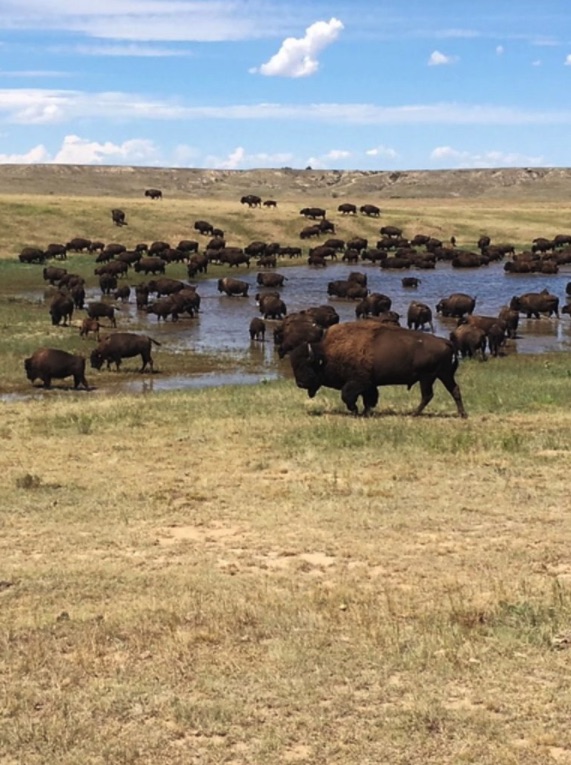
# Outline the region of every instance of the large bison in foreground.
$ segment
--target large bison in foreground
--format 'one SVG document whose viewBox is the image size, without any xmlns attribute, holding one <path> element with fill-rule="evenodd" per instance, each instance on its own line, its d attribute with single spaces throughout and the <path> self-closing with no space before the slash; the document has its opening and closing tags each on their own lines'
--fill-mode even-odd
<svg viewBox="0 0 571 765">
<path fill-rule="evenodd" d="M 63 379 L 73 375 L 74 388 L 78 388 L 82 384 L 87 390 L 89 387 L 85 377 L 85 357 L 71 354 L 63 350 L 50 348 L 40 348 L 33 353 L 31 357 L 25 359 L 24 364 L 25 370 L 28 380 L 32 383 L 37 379 L 41 379 L 45 388 L 50 388 L 52 379 Z"/>
<path fill-rule="evenodd" d="M 153 372 L 153 360 L 151 354 L 152 343 L 160 346 L 159 342 L 148 336 L 125 332 L 118 332 L 105 337 L 91 353 L 90 362 L 92 367 L 99 370 L 105 361 L 109 370 L 111 363 L 115 363 L 118 372 L 123 358 L 130 358 L 140 355 L 142 360 L 142 366 L 139 372 L 143 372 L 148 365 Z"/>
<path fill-rule="evenodd" d="M 291 352 L 290 359 L 297 386 L 307 390 L 309 397 L 314 397 L 321 386 L 340 390 L 342 400 L 352 414 L 358 414 L 357 399 L 362 396 L 365 416 L 378 404 L 378 386 L 405 385 L 410 388 L 419 381 L 421 390 L 421 401 L 414 414 L 419 415 L 433 397 L 433 387 L 435 380 L 439 379 L 454 399 L 459 416 L 467 417 L 459 387 L 454 377 L 459 360 L 450 341 L 436 336 L 370 320 L 337 324 L 330 327 L 320 343 L 300 345 Z"/>
</svg>

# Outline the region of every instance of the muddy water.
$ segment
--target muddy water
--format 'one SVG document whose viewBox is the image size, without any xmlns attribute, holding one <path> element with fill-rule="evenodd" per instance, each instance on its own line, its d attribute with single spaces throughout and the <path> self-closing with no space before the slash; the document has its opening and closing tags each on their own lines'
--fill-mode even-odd
<svg viewBox="0 0 571 765">
<path fill-rule="evenodd" d="M 278 359 L 273 346 L 272 330 L 275 322 L 267 321 L 266 343 L 251 343 L 248 330 L 251 319 L 260 315 L 255 300 L 256 293 L 262 291 L 256 284 L 256 269 L 235 271 L 234 276 L 250 283 L 249 298 L 228 297 L 217 292 L 217 278 L 199 282 L 198 291 L 202 299 L 200 314 L 195 319 L 182 318 L 177 322 L 157 322 L 156 316 L 137 312 L 132 298 L 118 313 L 118 329 L 146 332 L 176 353 L 194 350 L 212 353 L 223 352 L 236 363 L 223 374 L 163 378 L 156 376 L 150 381 L 147 375 L 138 381 L 125 383 L 126 389 L 143 391 L 226 384 L 245 384 L 289 375 L 289 363 Z M 367 273 L 369 290 L 389 295 L 393 302 L 392 308 L 401 315 L 401 324 L 406 325 L 407 306 L 414 299 L 427 303 L 433 310 L 440 299 L 454 292 L 465 292 L 477 297 L 475 314 L 494 315 L 515 295 L 547 289 L 560 297 L 560 307 L 566 303 L 565 286 L 571 279 L 571 267 L 567 267 L 555 276 L 529 275 L 505 275 L 502 263 L 474 270 L 456 270 L 446 263 L 439 263 L 434 271 L 390 272 L 368 264 L 361 263 L 356 266 L 332 264 L 323 269 L 311 269 L 305 265 L 276 269 L 288 277 L 281 294 L 290 313 L 306 307 L 328 303 L 334 306 L 343 321 L 355 319 L 355 302 L 327 298 L 327 283 L 332 280 L 346 278 L 351 271 Z M 536 353 L 571 350 L 571 321 L 568 315 L 559 318 L 521 319 L 518 339 L 509 343 L 509 352 Z M 457 321 L 434 316 L 435 334 L 447 336 Z M 408 274 L 420 277 L 421 283 L 417 289 L 402 288 L 401 277 Z M 91 290 L 87 299 L 100 299 L 99 291 Z M 255 370 L 246 374 L 240 369 Z"/>
</svg>

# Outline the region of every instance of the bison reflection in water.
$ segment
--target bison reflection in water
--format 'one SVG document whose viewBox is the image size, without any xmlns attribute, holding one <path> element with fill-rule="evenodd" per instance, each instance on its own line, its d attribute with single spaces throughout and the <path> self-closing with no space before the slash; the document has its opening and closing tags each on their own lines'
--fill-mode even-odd
<svg viewBox="0 0 571 765">
<path fill-rule="evenodd" d="M 369 415 L 378 402 L 378 387 L 388 385 L 405 385 L 410 389 L 416 382 L 420 383 L 421 401 L 414 414 L 418 416 L 432 399 L 434 380 L 440 380 L 453 398 L 460 416 L 466 417 L 460 390 L 454 376 L 458 366 L 458 359 L 454 347 L 448 340 L 418 331 L 406 329 L 369 320 L 333 325 L 320 343 L 300 345 L 291 352 L 291 364 L 297 386 L 306 390 L 312 398 L 322 386 L 340 390 L 342 400 L 352 414 L 358 414 L 357 399 L 362 396 L 365 416 Z"/>
</svg>

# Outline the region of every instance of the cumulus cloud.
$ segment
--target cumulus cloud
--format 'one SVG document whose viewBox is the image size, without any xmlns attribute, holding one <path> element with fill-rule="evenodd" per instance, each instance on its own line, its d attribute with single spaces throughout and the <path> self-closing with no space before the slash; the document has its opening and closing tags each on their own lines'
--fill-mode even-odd
<svg viewBox="0 0 571 765">
<path fill-rule="evenodd" d="M 544 162 L 544 156 L 530 156 L 515 152 L 488 151 L 479 153 L 459 150 L 449 146 L 442 146 L 434 149 L 431 153 L 430 158 L 443 166 L 451 166 L 462 168 L 510 167 L 523 166 L 541 166 Z"/>
<path fill-rule="evenodd" d="M 328 21 L 319 21 L 307 27 L 303 38 L 296 38 L 290 37 L 285 39 L 280 49 L 270 60 L 259 67 L 251 69 L 252 74 L 258 72 L 265 76 L 277 76 L 295 78 L 309 76 L 316 73 L 319 67 L 318 54 L 326 47 L 335 41 L 344 27 L 342 22 L 333 17 Z"/>
<path fill-rule="evenodd" d="M 365 152 L 368 156 L 372 157 L 376 157 L 388 159 L 396 159 L 399 155 L 394 149 L 381 145 L 370 149 Z"/>
<path fill-rule="evenodd" d="M 213 155 L 208 155 L 203 162 L 204 167 L 223 169 L 238 169 L 262 167 L 272 167 L 281 166 L 291 162 L 293 158 L 292 153 L 260 153 L 248 154 L 244 147 L 237 147 L 225 157 L 220 157 Z"/>
<path fill-rule="evenodd" d="M 50 161 L 50 155 L 46 148 L 41 144 L 22 154 L 0 154 L 0 163 L 7 164 L 25 164 L 46 163 Z"/>
<path fill-rule="evenodd" d="M 150 141 L 142 139 L 132 139 L 119 144 L 108 141 L 103 143 L 82 138 L 76 135 L 68 135 L 64 138 L 62 146 L 51 161 L 55 163 L 68 164 L 122 164 L 151 162 L 157 158 L 157 152 L 154 144 Z"/>
<path fill-rule="evenodd" d="M 151 141 L 140 139 L 132 139 L 119 144 L 108 141 L 103 143 L 83 138 L 76 135 L 66 135 L 63 140 L 61 147 L 54 153 L 50 153 L 43 144 L 38 145 L 23 154 L 0 154 L 0 163 L 33 164 L 38 163 L 47 164 L 87 164 L 91 165 L 108 164 L 160 164 L 157 149 Z"/>
<path fill-rule="evenodd" d="M 567 66 L 571 66 L 571 54 L 568 54 L 566 57 L 564 64 Z"/>
<path fill-rule="evenodd" d="M 428 60 L 428 66 L 435 66 L 448 65 L 453 63 L 457 61 L 457 57 L 444 54 L 438 50 L 434 50 L 431 54 Z"/>
</svg>

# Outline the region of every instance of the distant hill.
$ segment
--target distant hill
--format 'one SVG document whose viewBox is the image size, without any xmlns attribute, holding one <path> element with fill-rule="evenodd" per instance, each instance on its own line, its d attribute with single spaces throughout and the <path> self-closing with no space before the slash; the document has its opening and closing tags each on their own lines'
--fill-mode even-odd
<svg viewBox="0 0 571 765">
<path fill-rule="evenodd" d="M 358 204 L 362 199 L 419 198 L 481 198 L 561 200 L 571 198 L 571 168 L 523 168 L 410 171 L 369 171 L 299 170 L 289 168 L 242 170 L 219 170 L 110 166 L 56 165 L 26 165 L 0 164 L 0 194 L 27 194 L 112 197 L 141 197 L 146 188 L 156 187 L 162 190 L 165 197 L 212 197 L 229 200 L 247 193 L 259 194 L 264 199 L 293 199 L 301 197 L 327 197 L 351 200 Z"/>
</svg>

